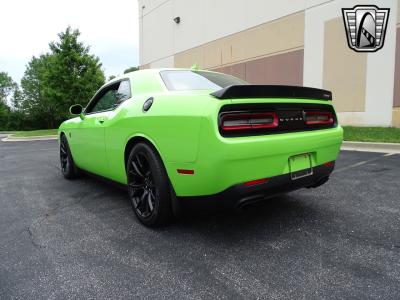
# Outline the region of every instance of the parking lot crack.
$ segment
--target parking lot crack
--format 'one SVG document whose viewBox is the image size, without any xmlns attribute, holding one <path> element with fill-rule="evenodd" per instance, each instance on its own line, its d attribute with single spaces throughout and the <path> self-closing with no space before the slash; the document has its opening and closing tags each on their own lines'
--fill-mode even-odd
<svg viewBox="0 0 400 300">
<path fill-rule="evenodd" d="M 30 226 L 26 226 L 25 229 L 26 233 L 27 232 L 30 239 L 31 244 L 36 248 L 39 249 L 45 248 L 46 247 L 36 242 L 33 231 L 32 230 Z"/>
<path fill-rule="evenodd" d="M 69 211 L 65 209 L 67 209 L 79 204 L 80 203 L 87 197 L 83 196 L 78 199 L 78 200 L 63 206 L 57 207 L 55 208 L 51 211 L 39 217 L 29 225 L 25 226 L 23 232 L 27 232 L 28 235 L 32 244 L 35 248 L 40 249 L 47 248 L 39 243 L 38 243 L 36 237 L 35 239 L 34 229 L 38 229 L 41 225 L 48 217 L 57 215 L 59 213 L 63 211 Z"/>
</svg>

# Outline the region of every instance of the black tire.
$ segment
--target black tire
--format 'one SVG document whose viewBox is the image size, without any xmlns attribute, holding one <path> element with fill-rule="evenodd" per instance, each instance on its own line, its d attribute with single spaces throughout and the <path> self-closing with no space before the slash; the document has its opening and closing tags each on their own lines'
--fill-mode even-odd
<svg viewBox="0 0 400 300">
<path fill-rule="evenodd" d="M 60 138 L 60 160 L 61 172 L 63 176 L 67 179 L 73 179 L 78 177 L 78 171 L 74 163 L 70 149 L 67 138 L 63 133 Z"/>
<path fill-rule="evenodd" d="M 156 151 L 148 144 L 141 142 L 134 146 L 131 150 L 128 158 L 126 167 L 128 183 L 129 195 L 133 210 L 141 223 L 149 227 L 159 227 L 167 225 L 173 220 L 172 207 L 172 195 L 168 176 L 160 157 Z"/>
</svg>

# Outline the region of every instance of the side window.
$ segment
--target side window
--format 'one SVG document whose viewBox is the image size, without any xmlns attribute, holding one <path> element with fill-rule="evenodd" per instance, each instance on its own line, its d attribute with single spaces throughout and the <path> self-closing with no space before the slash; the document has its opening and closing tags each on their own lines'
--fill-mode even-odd
<svg viewBox="0 0 400 300">
<path fill-rule="evenodd" d="M 117 105 L 130 98 L 131 96 L 131 92 L 130 81 L 128 80 L 124 80 L 122 81 L 121 81 L 118 89 L 116 97 L 117 97 L 117 101 L 116 103 Z"/>
<path fill-rule="evenodd" d="M 113 108 L 116 102 L 116 96 L 117 92 L 115 89 L 111 89 L 107 91 L 106 91 L 104 95 L 100 97 L 100 98 L 94 106 L 90 112 L 95 113 L 93 112 L 98 112 L 108 110 Z"/>
<path fill-rule="evenodd" d="M 96 98 L 89 105 L 85 113 L 94 113 L 109 110 L 111 110 L 115 108 L 124 101 L 131 97 L 131 91 L 130 84 L 129 80 L 123 80 L 105 88 L 99 92 Z"/>
</svg>

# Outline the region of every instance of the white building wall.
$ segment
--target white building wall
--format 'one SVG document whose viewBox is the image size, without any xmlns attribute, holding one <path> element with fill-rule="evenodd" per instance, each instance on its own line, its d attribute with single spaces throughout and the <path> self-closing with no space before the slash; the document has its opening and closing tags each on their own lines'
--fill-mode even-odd
<svg viewBox="0 0 400 300">
<path fill-rule="evenodd" d="M 139 0 L 139 13 L 141 29 L 140 42 L 141 46 L 140 65 L 147 65 L 172 55 L 218 39 L 282 17 L 328 1 L 320 0 L 282 0 L 278 1 L 266 0 L 168 0 Z M 181 23 L 176 25 L 173 21 L 176 16 L 181 16 Z"/>
<path fill-rule="evenodd" d="M 142 10 L 143 17 L 140 23 L 142 26 L 141 30 L 142 32 L 140 44 L 141 46 L 141 58 L 140 65 L 150 63 L 165 58 L 174 54 L 174 25 L 176 25 L 172 20 L 172 1 L 167 1 L 154 0 L 150 1 L 142 1 L 147 3 L 139 6 L 139 14 Z M 153 8 L 151 11 L 148 7 Z M 141 8 L 145 5 L 144 9 Z M 157 5 L 153 2 L 157 2 Z"/>
<path fill-rule="evenodd" d="M 152 68 L 173 68 L 175 64 L 174 63 L 174 56 L 172 55 L 165 58 L 157 60 L 151 63 L 149 67 Z"/>
</svg>

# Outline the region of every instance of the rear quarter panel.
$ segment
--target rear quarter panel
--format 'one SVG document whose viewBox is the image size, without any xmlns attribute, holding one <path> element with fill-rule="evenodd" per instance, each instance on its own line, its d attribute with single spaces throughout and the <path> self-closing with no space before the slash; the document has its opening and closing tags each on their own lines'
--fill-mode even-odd
<svg viewBox="0 0 400 300">
<path fill-rule="evenodd" d="M 177 162 L 184 163 L 196 161 L 201 120 L 203 116 L 204 110 L 209 100 L 202 95 L 191 95 L 175 93 L 171 94 L 158 93 L 160 94 L 150 94 L 137 96 L 126 102 L 119 110 L 112 113 L 109 117 L 110 123 L 105 132 L 105 141 L 111 179 L 115 180 L 122 183 L 126 183 L 125 162 L 124 157 L 125 147 L 131 138 L 138 137 L 142 137 L 150 141 L 157 150 L 165 164 L 172 162 Z M 143 104 L 149 97 L 153 97 L 153 104 L 147 112 L 143 112 Z"/>
</svg>

